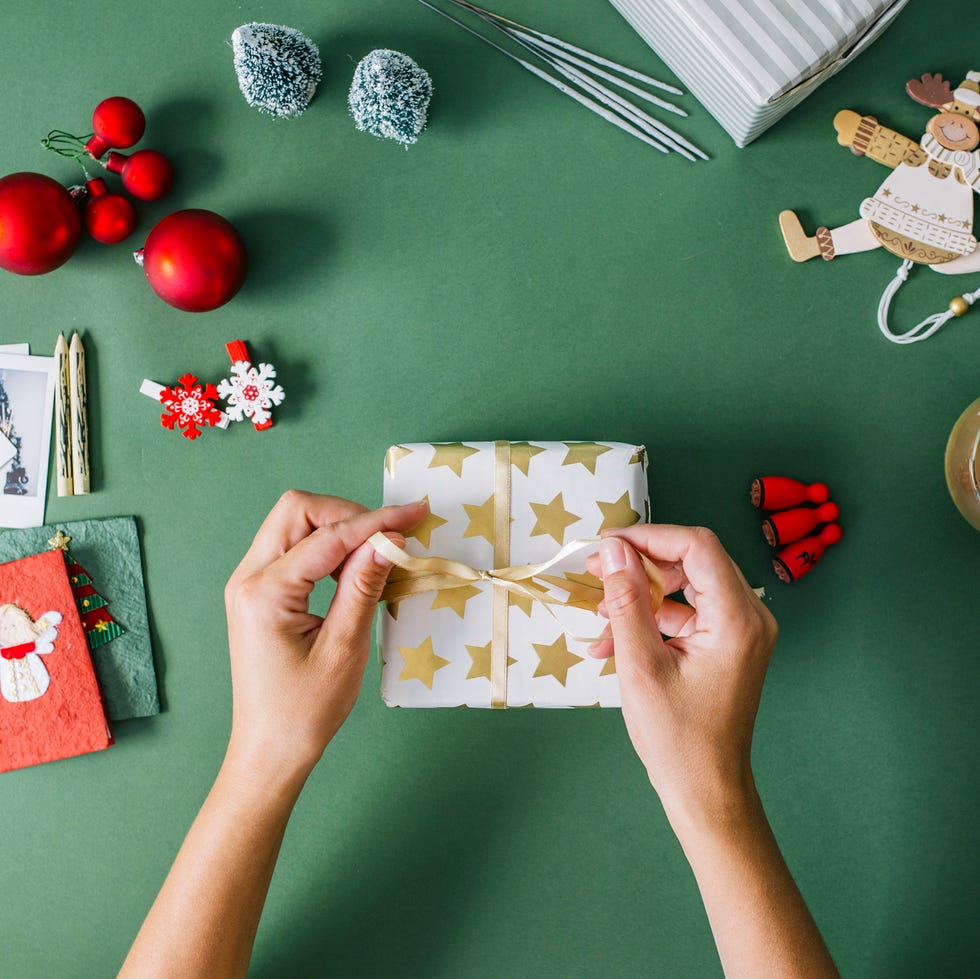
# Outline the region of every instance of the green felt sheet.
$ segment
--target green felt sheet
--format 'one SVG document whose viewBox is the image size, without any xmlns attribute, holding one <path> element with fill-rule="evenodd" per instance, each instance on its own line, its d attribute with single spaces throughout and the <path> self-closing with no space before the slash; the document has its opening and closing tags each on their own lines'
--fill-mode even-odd
<svg viewBox="0 0 980 979">
<path fill-rule="evenodd" d="M 51 354 L 59 331 L 81 330 L 88 360 L 92 494 L 58 499 L 52 474 L 45 521 L 53 526 L 123 513 L 138 518 L 163 713 L 117 724 L 111 750 L 0 776 L 8 858 L 0 863 L 0 893 L 10 911 L 0 951 L 0 973 L 21 978 L 115 973 L 222 761 L 232 710 L 222 588 L 276 498 L 293 486 L 380 504 L 384 450 L 393 443 L 446 440 L 611 440 L 647 445 L 654 519 L 713 527 L 753 585 L 762 585 L 781 628 L 754 735 L 754 770 L 775 834 L 844 975 L 869 979 L 972 976 L 980 956 L 977 606 L 980 535 L 963 520 L 946 494 L 942 458 L 950 427 L 980 392 L 978 309 L 916 347 L 889 345 L 874 324 L 878 298 L 900 263 L 881 251 L 798 265 L 788 260 L 775 220 L 780 209 L 796 208 L 808 229 L 852 221 L 888 171 L 836 144 L 833 116 L 848 106 L 917 137 L 931 112 L 905 95 L 905 80 L 938 70 L 956 82 L 979 64 L 975 2 L 912 2 L 878 41 L 757 141 L 741 151 L 690 96 L 679 100 L 691 116 L 667 120 L 712 156 L 698 165 L 642 146 L 412 0 L 287 0 L 251 5 L 225 0 L 102 0 L 0 3 L 1 171 L 39 170 L 72 184 L 82 171 L 39 146 L 50 128 L 86 133 L 92 108 L 107 95 L 128 94 L 147 111 L 145 145 L 171 154 L 177 178 L 167 199 L 139 206 L 140 230 L 119 247 L 87 242 L 54 274 L 22 279 L 0 271 L 0 341 L 30 341 L 32 353 Z M 709 977 L 721 974 L 695 883 L 615 711 L 392 711 L 382 704 L 372 658 L 358 703 L 305 790 L 286 836 L 255 947 L 255 976 L 594 977 Z M 171 309 L 153 295 L 131 255 L 160 216 L 184 207 L 211 208 L 235 223 L 249 246 L 250 271 L 241 293 L 224 308 L 198 316 Z M 238 338 L 277 369 L 286 396 L 267 432 L 242 424 L 189 441 L 160 426 L 160 407 L 138 392 L 144 377 L 168 385 L 187 371 L 215 383 L 230 367 L 224 344 Z M 780 584 L 747 494 L 752 477 L 775 472 L 830 484 L 846 536 L 802 582 Z M 232 68 L 231 32 L 247 19 L 294 25 L 319 43 L 325 76 L 307 114 L 289 121 L 263 116 L 244 102 Z M 409 149 L 355 131 L 346 94 L 357 60 L 378 46 L 407 52 L 433 77 L 429 127 Z M 670 74 L 606 0 L 494 0 L 501 13 L 657 76 Z M 893 303 L 894 325 L 909 327 L 979 281 L 916 269 Z M 103 593 L 129 629 L 106 575 Z M 103 591 L 99 564 L 77 554 Z"/>
</svg>

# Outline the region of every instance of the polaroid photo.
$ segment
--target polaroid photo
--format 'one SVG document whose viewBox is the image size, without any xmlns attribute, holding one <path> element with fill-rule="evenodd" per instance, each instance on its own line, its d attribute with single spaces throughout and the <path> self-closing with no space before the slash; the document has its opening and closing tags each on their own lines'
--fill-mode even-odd
<svg viewBox="0 0 980 979">
<path fill-rule="evenodd" d="M 52 427 L 56 366 L 55 358 L 0 352 L 0 460 L 7 459 L 0 466 L 0 527 L 19 528 L 39 526 L 43 523 Z"/>
<path fill-rule="evenodd" d="M 28 355 L 29 353 L 29 344 L 25 342 L 26 343 L 12 343 L 0 344 L 0 352 Z"/>
</svg>

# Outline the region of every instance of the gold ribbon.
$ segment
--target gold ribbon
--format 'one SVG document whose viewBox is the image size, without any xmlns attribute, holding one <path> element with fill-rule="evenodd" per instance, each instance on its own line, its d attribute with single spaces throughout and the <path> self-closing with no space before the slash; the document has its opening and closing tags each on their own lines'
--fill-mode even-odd
<svg viewBox="0 0 980 979">
<path fill-rule="evenodd" d="M 564 546 L 547 562 L 483 570 L 474 568 L 462 562 L 440 557 L 419 557 L 404 551 L 379 532 L 368 539 L 374 548 L 400 570 L 392 572 L 382 595 L 382 601 L 396 602 L 427 592 L 458 588 L 481 581 L 490 583 L 493 588 L 494 610 L 502 606 L 503 632 L 502 637 L 494 614 L 491 656 L 491 707 L 506 707 L 507 640 L 506 627 L 508 592 L 519 594 L 539 604 L 565 629 L 552 607 L 574 607 L 596 612 L 604 593 L 604 588 L 545 574 L 555 565 L 584 550 L 594 550 L 599 542 L 598 538 L 576 540 Z M 639 554 L 649 582 L 653 607 L 658 610 L 663 600 L 663 579 L 660 571 L 645 555 Z M 559 598 L 537 578 L 541 578 L 567 592 L 567 598 Z M 569 636 L 574 641 L 590 643 L 601 638 Z"/>
</svg>

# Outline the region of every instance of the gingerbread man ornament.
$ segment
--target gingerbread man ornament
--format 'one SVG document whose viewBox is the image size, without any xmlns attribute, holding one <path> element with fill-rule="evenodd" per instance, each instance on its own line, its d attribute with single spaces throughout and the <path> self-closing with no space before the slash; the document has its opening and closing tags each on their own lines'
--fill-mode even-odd
<svg viewBox="0 0 980 979">
<path fill-rule="evenodd" d="M 819 256 L 829 261 L 843 255 L 882 247 L 904 261 L 882 298 L 878 323 L 887 337 L 902 343 L 926 338 L 952 316 L 965 314 L 980 293 L 954 297 L 947 312 L 928 319 L 907 334 L 893 335 L 887 326 L 888 304 L 914 264 L 924 264 L 945 275 L 980 271 L 980 250 L 973 232 L 973 195 L 980 192 L 980 72 L 971 71 L 955 91 L 940 74 L 927 74 L 906 84 L 906 91 L 915 101 L 938 110 L 926 125 L 926 131 L 918 142 L 880 124 L 874 117 L 843 109 L 833 120 L 840 144 L 893 169 L 874 195 L 861 202 L 859 219 L 836 228 L 819 227 L 813 237 L 806 234 L 795 212 L 786 209 L 779 216 L 780 227 L 791 258 L 800 263 Z"/>
</svg>

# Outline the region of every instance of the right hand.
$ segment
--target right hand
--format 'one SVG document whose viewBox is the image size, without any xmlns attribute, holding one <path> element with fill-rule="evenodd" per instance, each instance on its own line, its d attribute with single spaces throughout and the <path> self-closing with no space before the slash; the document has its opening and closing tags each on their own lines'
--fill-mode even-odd
<svg viewBox="0 0 980 979">
<path fill-rule="evenodd" d="M 615 654 L 625 720 L 629 736 L 670 818 L 681 814 L 697 818 L 721 814 L 755 795 L 750 760 L 752 732 L 766 672 L 777 634 L 776 623 L 713 533 L 703 529 L 664 525 L 637 525 L 604 533 L 599 555 L 590 558 L 589 569 L 603 578 L 605 597 L 599 611 L 609 619 L 612 634 L 591 646 L 589 653 L 599 658 Z M 656 612 L 651 604 L 648 581 L 636 550 L 654 561 L 664 574 L 666 595 L 682 591 L 688 604 L 667 598 Z"/>
</svg>

